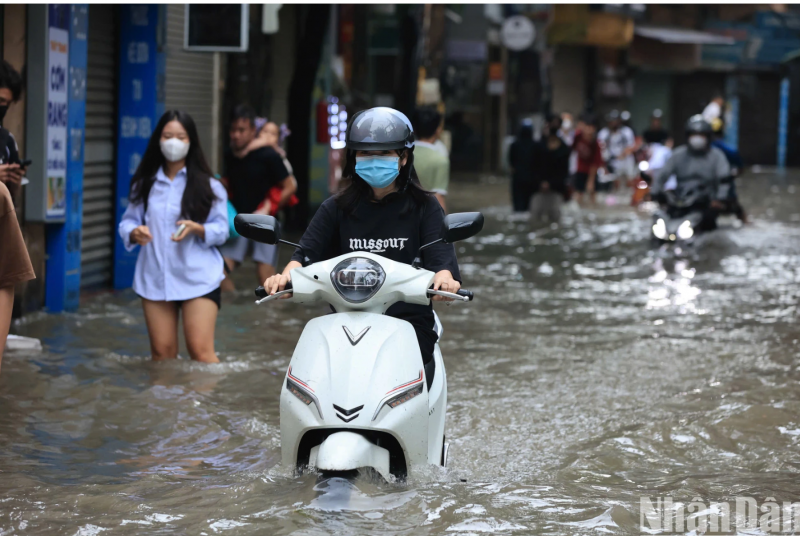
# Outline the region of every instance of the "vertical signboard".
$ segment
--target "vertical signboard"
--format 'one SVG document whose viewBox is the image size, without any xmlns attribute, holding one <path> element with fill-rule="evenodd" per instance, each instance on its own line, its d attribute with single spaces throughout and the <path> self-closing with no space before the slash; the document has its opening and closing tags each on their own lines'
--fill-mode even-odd
<svg viewBox="0 0 800 536">
<path fill-rule="evenodd" d="M 89 8 L 88 4 L 70 4 L 68 102 L 67 181 L 67 213 L 65 223 L 66 245 L 65 276 L 65 299 L 64 308 L 69 311 L 78 309 L 81 278 L 81 241 L 83 206 L 83 186 L 87 67 L 88 49 L 88 26 Z"/>
<path fill-rule="evenodd" d="M 46 248 L 47 252 L 45 305 L 50 312 L 78 309 L 79 303 L 81 255 L 82 198 L 83 184 L 83 151 L 85 115 L 88 8 L 86 4 L 48 6 L 48 69 L 45 188 L 46 193 L 45 210 L 46 221 L 61 220 L 65 223 L 49 223 L 46 227 Z"/>
<path fill-rule="evenodd" d="M 67 118 L 69 46 L 69 5 L 50 5 L 48 14 L 49 60 L 49 71 L 47 107 L 46 189 L 47 193 L 45 221 L 63 221 L 66 214 Z"/>
<path fill-rule="evenodd" d="M 781 82 L 780 91 L 779 123 L 778 130 L 777 164 L 780 169 L 784 169 L 786 165 L 787 139 L 788 135 L 789 100 L 790 88 L 790 82 L 789 78 L 783 78 Z"/>
<path fill-rule="evenodd" d="M 120 67 L 119 80 L 116 200 L 116 223 L 118 224 L 127 207 L 131 179 L 140 162 L 158 118 L 157 113 L 160 107 L 158 103 L 158 68 L 163 62 L 158 47 L 159 11 L 164 12 L 156 5 L 145 4 L 135 5 L 120 5 Z M 114 289 L 131 287 L 138 249 L 127 253 L 119 236 L 115 236 L 114 267 Z"/>
</svg>

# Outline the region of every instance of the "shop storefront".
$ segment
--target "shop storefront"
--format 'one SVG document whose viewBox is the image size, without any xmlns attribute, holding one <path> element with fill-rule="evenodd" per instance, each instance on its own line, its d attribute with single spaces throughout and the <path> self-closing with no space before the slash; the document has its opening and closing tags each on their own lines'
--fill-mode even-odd
<svg viewBox="0 0 800 536">
<path fill-rule="evenodd" d="M 27 91 L 22 101 L 15 106 L 22 116 L 18 122 L 13 114 L 8 124 L 19 138 L 23 155 L 33 160 L 22 202 L 23 225 L 38 281 L 22 291 L 22 313 L 43 307 L 52 312 L 78 309 L 81 292 L 87 289 L 130 287 L 136 255 L 124 251 L 116 232 L 117 224 L 126 207 L 130 181 L 165 104 L 186 110 L 194 116 L 214 167 L 217 163 L 215 147 L 219 138 L 218 104 L 219 54 L 187 52 L 183 49 L 184 6 L 77 4 L 3 7 L 3 55 L 12 57 L 20 70 L 25 65 Z M 10 26 L 22 32 L 4 31 Z"/>
</svg>

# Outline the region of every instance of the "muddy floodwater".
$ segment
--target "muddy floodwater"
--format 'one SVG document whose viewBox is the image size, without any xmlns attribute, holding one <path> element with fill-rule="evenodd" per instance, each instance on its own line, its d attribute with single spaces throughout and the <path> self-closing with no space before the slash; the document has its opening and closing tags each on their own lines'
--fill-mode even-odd
<svg viewBox="0 0 800 536">
<path fill-rule="evenodd" d="M 740 180 L 741 195 L 754 223 L 720 229 L 684 260 L 662 259 L 648 237 L 649 219 L 621 204 L 566 214 L 562 227 L 540 227 L 509 213 L 505 182 L 488 178 L 453 184 L 452 208 L 482 210 L 487 221 L 482 235 L 456 246 L 466 287 L 477 293 L 473 304 L 436 305 L 445 329 L 442 343 L 449 383 L 447 436 L 451 444 L 449 467 L 417 469 L 404 484 L 320 479 L 315 473 L 296 476 L 280 465 L 279 390 L 295 343 L 305 323 L 323 309 L 284 302 L 257 307 L 252 302 L 253 266 L 247 266 L 235 276 L 241 292 L 225 297 L 215 337 L 222 364 L 207 366 L 184 360 L 152 364 L 140 303 L 132 291 L 86 295 L 77 314 L 33 314 L 14 324 L 11 332 L 42 339 L 43 352 L 8 352 L 0 376 L 0 534 L 221 534 L 638 534 L 640 496 L 670 496 L 687 502 L 698 496 L 708 503 L 740 496 L 800 501 L 800 355 L 800 179 L 764 173 Z"/>
</svg>

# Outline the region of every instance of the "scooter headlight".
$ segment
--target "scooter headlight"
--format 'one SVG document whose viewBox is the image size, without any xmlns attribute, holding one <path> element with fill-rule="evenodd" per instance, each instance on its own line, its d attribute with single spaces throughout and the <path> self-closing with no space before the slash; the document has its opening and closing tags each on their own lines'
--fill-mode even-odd
<svg viewBox="0 0 800 536">
<path fill-rule="evenodd" d="M 345 260 L 338 264 L 331 273 L 331 277 L 333 285 L 342 298 L 351 303 L 362 303 L 368 300 L 378 292 L 386 278 L 385 270 L 376 262 L 366 258 L 353 257 Z"/>
<path fill-rule="evenodd" d="M 292 375 L 290 366 L 287 376 L 286 383 L 287 390 L 306 405 L 314 404 L 319 415 L 320 419 L 324 419 L 320 405 L 317 397 L 313 394 L 313 390 L 300 380 Z"/>
<path fill-rule="evenodd" d="M 649 170 L 649 162 L 644 160 L 639 163 L 638 167 L 641 172 L 645 172 Z"/>
<path fill-rule="evenodd" d="M 653 234 L 659 239 L 665 240 L 668 236 L 665 220 L 660 217 L 652 227 Z"/>
<path fill-rule="evenodd" d="M 420 385 L 401 394 L 387 401 L 386 404 L 392 408 L 394 408 L 408 401 L 422 393 L 422 383 Z"/>
<path fill-rule="evenodd" d="M 293 381 L 287 379 L 287 388 L 291 393 L 305 404 L 309 405 L 314 401 L 305 390 Z"/>
<path fill-rule="evenodd" d="M 689 220 L 684 220 L 678 228 L 677 233 L 678 238 L 684 240 L 688 239 L 692 237 L 694 233 Z"/>
<path fill-rule="evenodd" d="M 412 381 L 392 389 L 382 401 L 378 405 L 372 418 L 372 422 L 376 420 L 381 410 L 384 406 L 388 406 L 393 409 L 418 396 L 423 393 L 424 377 L 421 369 L 418 378 Z"/>
</svg>

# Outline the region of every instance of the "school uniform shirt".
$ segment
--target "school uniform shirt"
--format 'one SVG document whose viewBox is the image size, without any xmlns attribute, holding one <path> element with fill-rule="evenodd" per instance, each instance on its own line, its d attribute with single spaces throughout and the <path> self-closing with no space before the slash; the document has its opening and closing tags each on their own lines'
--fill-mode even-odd
<svg viewBox="0 0 800 536">
<path fill-rule="evenodd" d="M 633 130 L 626 126 L 622 125 L 615 132 L 607 127 L 602 129 L 598 134 L 597 138 L 604 150 L 604 156 L 608 164 L 614 169 L 610 171 L 628 176 L 633 172 L 635 161 L 633 155 L 622 156 L 625 151 L 635 145 L 635 136 Z"/>
<path fill-rule="evenodd" d="M 137 246 L 130 239 L 131 232 L 140 225 L 147 225 L 153 238 L 151 242 L 141 247 L 135 269 L 133 289 L 139 296 L 152 301 L 179 301 L 201 297 L 218 288 L 224 278 L 223 259 L 217 248 L 225 243 L 229 236 L 229 227 L 227 209 L 227 195 L 224 187 L 217 179 L 210 179 L 215 198 L 205 223 L 205 238 L 190 234 L 178 243 L 171 239 L 178 227 L 175 222 L 186 218 L 181 215 L 181 204 L 187 180 L 186 168 L 182 168 L 171 181 L 160 168 L 149 194 L 146 214 L 142 203 L 129 204 L 119 225 L 119 233 L 127 251 L 131 251 Z"/>
<path fill-rule="evenodd" d="M 305 254 L 312 263 L 357 251 L 367 251 L 400 263 L 412 264 L 421 246 L 439 239 L 444 215 L 443 210 L 434 196 L 427 196 L 425 205 L 415 207 L 408 193 L 396 192 L 388 195 L 378 202 L 362 201 L 350 215 L 338 207 L 334 197 L 323 202 L 310 223 L 300 242 L 301 249 L 295 251 L 292 260 L 302 262 Z M 439 243 L 423 251 L 421 256 L 423 268 L 435 273 L 448 269 L 456 280 L 461 280 L 454 248 L 452 244 Z M 432 332 L 434 324 L 432 305 L 425 306 L 400 302 L 390 307 L 386 314 L 398 318 L 409 321 L 417 330 L 421 329 Z"/>
</svg>

